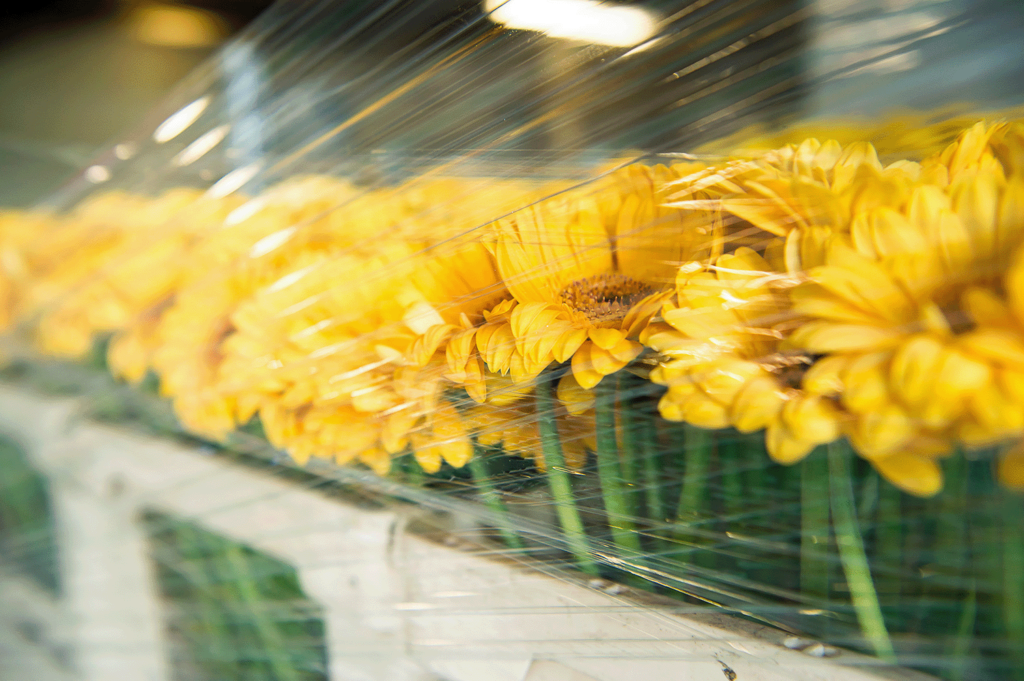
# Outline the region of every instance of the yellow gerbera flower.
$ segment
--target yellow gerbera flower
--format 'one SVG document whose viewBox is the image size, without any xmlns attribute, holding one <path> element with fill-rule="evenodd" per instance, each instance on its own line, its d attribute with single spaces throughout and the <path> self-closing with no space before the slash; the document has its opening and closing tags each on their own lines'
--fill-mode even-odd
<svg viewBox="0 0 1024 681">
<path fill-rule="evenodd" d="M 167 220 L 195 201 L 199 192 L 176 188 L 152 200 L 118 193 L 101 194 L 84 203 L 25 246 L 22 261 L 29 264 L 30 272 L 20 313 L 23 317 L 41 315 L 35 334 L 38 347 L 48 354 L 77 358 L 91 349 L 93 333 L 98 330 L 111 330 L 126 318 L 126 308 L 134 304 L 133 291 L 143 296 L 154 286 L 159 287 L 164 276 L 160 269 L 150 273 L 148 265 L 133 270 L 127 255 L 146 250 L 159 237 Z M 123 300 L 112 287 L 126 289 Z M 169 225 L 166 231 L 173 232 L 181 230 Z M 133 286 L 133 277 L 139 279 Z"/>
<path fill-rule="evenodd" d="M 589 390 L 605 376 L 622 368 L 639 355 L 643 347 L 635 340 L 664 300 L 679 263 L 709 258 L 720 246 L 714 222 L 704 214 L 661 207 L 663 188 L 694 168 L 689 166 L 655 167 L 632 166 L 614 173 L 594 187 L 570 191 L 526 208 L 494 224 L 494 249 L 500 274 L 517 304 L 509 313 L 508 330 L 496 334 L 499 339 L 514 341 L 514 350 L 505 343 L 490 343 L 480 351 L 492 372 L 509 373 L 515 383 L 530 381 L 552 362 L 572 361 L 572 373 L 580 385 Z"/>
<path fill-rule="evenodd" d="M 156 331 L 151 334 L 135 333 L 135 339 L 152 338 L 153 344 L 147 348 L 136 348 L 122 356 L 127 360 L 134 354 L 151 355 L 152 365 L 161 376 L 160 391 L 174 400 L 176 412 L 184 424 L 195 432 L 214 439 L 222 439 L 238 422 L 236 401 L 220 394 L 215 388 L 219 367 L 224 358 L 222 343 L 232 330 L 230 315 L 244 299 L 290 272 L 315 263 L 330 249 L 340 249 L 362 235 L 356 227 L 348 234 L 330 211 L 353 192 L 347 184 L 325 178 L 310 177 L 293 180 L 271 188 L 228 215 L 222 228 L 211 232 L 189 252 L 193 262 L 170 303 L 161 314 Z M 115 340 L 115 350 L 131 350 Z M 125 373 L 141 375 L 136 368 Z"/>
<path fill-rule="evenodd" d="M 1020 158 L 1024 145 L 1024 125 L 1019 121 L 1013 121 L 990 124 L 980 121 L 961 133 L 954 142 L 943 150 L 925 159 L 922 164 L 925 174 L 938 184 L 947 186 L 966 176 L 982 171 L 998 174 L 1004 178 L 1024 172 L 1024 159 Z"/>
<path fill-rule="evenodd" d="M 973 447 L 1020 434 L 1024 419 L 1011 388 L 1019 336 L 1008 328 L 1013 317 L 996 290 L 1013 291 L 1009 276 L 1003 284 L 1001 274 L 1010 271 L 1010 257 L 1024 240 L 1024 176 L 1006 172 L 991 149 L 996 140 L 1005 158 L 1015 157 L 1007 126 L 975 126 L 941 154 L 924 162 L 925 175 L 939 180 L 914 186 L 906 200 L 873 207 L 852 217 L 849 234 L 829 237 L 823 265 L 809 270 L 809 281 L 793 291 L 794 310 L 808 319 L 789 339 L 790 346 L 826 356 L 805 375 L 804 386 L 811 393 L 837 396 L 853 418 L 847 429 L 852 443 L 885 476 L 906 490 L 923 495 L 934 494 L 941 486 L 941 472 L 933 458 L 949 453 L 955 439 Z"/>
<path fill-rule="evenodd" d="M 230 397 L 217 387 L 219 367 L 225 355 L 221 344 L 232 332 L 231 312 L 258 290 L 325 261 L 329 254 L 341 254 L 362 244 L 373 250 L 377 239 L 392 243 L 399 237 L 416 248 L 430 246 L 480 222 L 481 205 L 502 205 L 494 196 L 499 193 L 504 201 L 513 201 L 532 188 L 522 184 L 467 182 L 452 180 L 415 181 L 395 188 L 360 191 L 345 181 L 313 176 L 289 180 L 273 187 L 230 213 L 221 229 L 211 232 L 191 252 L 187 279 L 181 283 L 180 292 L 164 314 L 156 334 L 151 335 L 159 349 L 153 351 L 153 361 L 161 376 L 161 390 L 173 398 L 182 420 L 208 437 L 221 438 L 239 421 L 249 418 L 259 397 L 242 392 Z M 148 353 L 137 345 L 148 334 L 128 332 L 132 342 L 116 343 L 117 357 L 128 360 Z M 422 326 L 434 322 L 428 307 L 420 306 Z M 141 375 L 137 368 L 124 373 Z M 261 364 L 256 361 L 253 371 L 260 371 Z"/>
<path fill-rule="evenodd" d="M 794 231 L 806 232 L 821 229 L 845 232 L 851 215 L 879 203 L 897 203 L 920 174 L 918 163 L 902 161 L 883 167 L 873 146 L 864 142 L 851 143 L 844 147 L 834 140 L 823 142 L 810 138 L 797 145 L 790 145 L 764 153 L 752 159 L 741 159 L 695 173 L 685 179 L 680 190 L 671 196 L 673 206 L 722 210 L 766 232 L 784 237 Z M 696 189 L 709 193 L 712 198 L 708 200 L 695 199 L 691 193 Z"/>
<path fill-rule="evenodd" d="M 778 354 L 779 342 L 785 333 L 779 327 L 787 322 L 786 275 L 773 272 L 771 267 L 757 252 L 742 247 L 734 253 L 721 255 L 710 268 L 683 267 L 678 275 L 676 300 L 665 303 L 662 312 L 664 323 L 650 326 L 641 339 L 665 358 L 651 374 L 652 381 L 669 387 L 658 406 L 663 418 L 712 429 L 732 426 L 744 433 L 767 429 L 766 438 L 769 453 L 777 461 L 790 464 L 802 458 L 816 446 L 837 438 L 839 430 L 838 412 L 830 400 L 803 394 L 790 385 L 795 375 L 793 359 Z"/>
<path fill-rule="evenodd" d="M 30 257 L 29 244 L 55 231 L 59 219 L 47 213 L 10 210 L 2 210 L 0 214 L 0 329 L 5 329 L 11 325 L 25 306 L 26 289 L 34 276 L 38 276 L 41 264 L 38 260 L 34 260 Z"/>
<path fill-rule="evenodd" d="M 426 252 L 406 243 L 384 241 L 371 250 L 366 247 L 334 256 L 292 273 L 239 306 L 231 321 L 236 331 L 224 342 L 225 359 L 219 375 L 220 390 L 240 402 L 239 418 L 268 409 L 275 419 L 283 409 L 296 414 L 302 447 L 325 442 L 319 425 L 306 423 L 306 415 L 334 407 L 361 414 L 360 423 L 373 423 L 377 433 L 372 446 L 390 454 L 401 454 L 410 444 L 423 469 L 435 472 L 443 460 L 458 467 L 466 464 L 468 440 L 443 395 L 453 384 L 445 378 L 451 371 L 444 346 L 454 329 L 470 328 L 495 301 L 506 295 L 496 271 L 492 255 L 480 243 L 456 241 Z M 335 456 L 347 446 L 343 440 L 324 448 L 325 456 Z M 281 443 L 291 452 L 287 437 Z"/>
<path fill-rule="evenodd" d="M 220 228 L 226 216 L 242 202 L 236 197 L 209 199 L 196 192 L 187 191 L 158 201 L 156 206 L 149 206 L 152 212 L 166 211 L 163 217 L 140 222 L 106 256 L 77 286 L 43 313 L 37 332 L 40 343 L 48 352 L 65 354 L 74 351 L 66 341 L 67 329 L 75 329 L 82 339 L 77 350 L 79 355 L 90 347 L 85 340 L 98 333 L 114 331 L 131 325 L 139 315 L 167 300 L 190 274 L 190 250 L 197 240 Z"/>
</svg>

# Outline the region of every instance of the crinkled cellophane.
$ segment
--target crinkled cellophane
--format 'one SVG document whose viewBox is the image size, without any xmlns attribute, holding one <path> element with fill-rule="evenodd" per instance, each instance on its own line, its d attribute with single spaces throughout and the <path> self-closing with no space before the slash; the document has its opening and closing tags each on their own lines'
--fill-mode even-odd
<svg viewBox="0 0 1024 681">
<path fill-rule="evenodd" d="M 955 678 L 1006 678 L 1021 671 L 1024 646 L 1024 445 L 1024 122 L 1003 119 L 967 123 L 956 137 L 909 156 L 890 148 L 881 157 L 870 140 L 803 139 L 771 149 L 679 162 L 656 160 L 611 165 L 592 182 L 425 176 L 394 185 L 370 187 L 324 175 L 295 176 L 247 197 L 177 189 L 154 196 L 99 192 L 67 214 L 6 213 L 1 223 L 3 320 L 45 355 L 81 359 L 103 338 L 111 373 L 133 383 L 154 375 L 187 432 L 218 443 L 258 424 L 267 441 L 301 466 L 312 458 L 368 467 L 377 474 L 485 502 L 506 551 L 535 559 L 560 555 L 582 572 L 702 602 Z M 516 529 L 516 517 L 538 515 L 562 532 L 555 546 Z"/>
</svg>

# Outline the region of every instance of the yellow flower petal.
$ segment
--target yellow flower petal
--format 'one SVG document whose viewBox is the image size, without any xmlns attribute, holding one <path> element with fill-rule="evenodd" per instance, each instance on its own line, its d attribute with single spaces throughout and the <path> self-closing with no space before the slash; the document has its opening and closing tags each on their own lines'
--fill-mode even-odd
<svg viewBox="0 0 1024 681">
<path fill-rule="evenodd" d="M 405 449 L 409 441 L 408 436 L 419 416 L 410 409 L 404 409 L 387 415 L 381 434 L 381 441 L 385 450 L 393 455 Z"/>
<path fill-rule="evenodd" d="M 640 343 L 623 338 L 616 346 L 608 350 L 609 354 L 618 361 L 627 364 L 637 358 L 643 351 L 643 347 Z"/>
<path fill-rule="evenodd" d="M 1010 178 L 1003 191 L 999 207 L 996 241 L 999 249 L 1015 249 L 1019 246 L 1024 235 L 1024 176 L 1017 175 Z"/>
<path fill-rule="evenodd" d="M 934 396 L 933 392 L 938 375 L 938 370 L 943 357 L 944 344 L 933 336 L 922 334 L 909 339 L 895 354 L 890 369 L 890 380 L 895 391 L 911 406 L 922 404 Z"/>
<path fill-rule="evenodd" d="M 379 476 L 386 476 L 390 470 L 391 464 L 391 458 L 389 454 L 379 448 L 372 448 L 360 452 L 358 456 L 361 462 L 365 464 Z"/>
<path fill-rule="evenodd" d="M 410 441 L 413 449 L 414 457 L 417 462 L 424 471 L 431 474 L 438 472 L 442 464 L 442 459 L 440 450 L 430 439 L 418 430 L 417 432 L 410 434 Z"/>
<path fill-rule="evenodd" d="M 996 368 L 996 379 L 1002 390 L 1014 401 L 1020 404 L 1024 404 L 1024 371 L 1015 369 L 1005 368 Z"/>
<path fill-rule="evenodd" d="M 890 276 L 883 266 L 860 254 L 839 240 L 834 240 L 829 244 L 828 264 L 810 271 L 811 280 L 851 306 L 872 313 L 877 319 L 899 324 L 912 316 L 913 306 L 907 295 Z"/>
<path fill-rule="evenodd" d="M 594 370 L 603 376 L 606 376 L 616 372 L 623 368 L 629 362 L 620 360 L 610 352 L 600 348 L 596 344 L 590 346 L 590 363 Z"/>
<path fill-rule="evenodd" d="M 894 485 L 907 493 L 921 497 L 932 497 L 941 490 L 943 483 L 943 477 L 940 465 L 932 459 L 924 457 L 905 454 L 898 454 L 890 456 L 871 460 L 872 465 L 881 476 Z"/>
<path fill-rule="evenodd" d="M 612 328 L 591 328 L 588 333 L 589 337 L 594 343 L 598 347 L 604 350 L 610 350 L 622 341 L 625 337 L 623 332 L 618 329 Z"/>
<path fill-rule="evenodd" d="M 703 340 L 732 330 L 740 321 L 732 311 L 723 307 L 720 300 L 715 307 L 704 307 L 690 308 L 686 307 L 672 308 L 666 307 L 663 311 L 663 317 L 666 322 L 680 332 L 691 338 Z"/>
<path fill-rule="evenodd" d="M 800 314 L 811 318 L 845 323 L 875 325 L 880 324 L 878 316 L 869 311 L 857 307 L 847 300 L 836 296 L 815 283 L 811 282 L 794 289 L 790 295 L 794 311 Z"/>
<path fill-rule="evenodd" d="M 849 432 L 851 443 L 860 455 L 871 460 L 892 455 L 914 438 L 918 432 L 915 422 L 898 405 L 891 405 L 882 409 L 859 415 Z"/>
<path fill-rule="evenodd" d="M 691 374 L 694 380 L 706 394 L 724 404 L 731 403 L 746 382 L 756 377 L 765 375 L 765 371 L 757 363 L 729 357 L 692 368 Z"/>
<path fill-rule="evenodd" d="M 801 395 L 787 401 L 782 410 L 782 420 L 795 439 L 816 444 L 823 444 L 831 442 L 839 437 L 839 413 L 830 400 L 819 396 L 811 396 Z"/>
<path fill-rule="evenodd" d="M 668 391 L 659 401 L 658 408 L 661 415 L 664 419 L 674 422 L 682 422 L 684 418 L 682 407 L 683 403 L 683 399 L 677 399 Z"/>
<path fill-rule="evenodd" d="M 1014 320 L 1009 308 L 1000 296 L 987 288 L 975 287 L 969 287 L 961 297 L 961 305 L 968 314 L 973 322 L 978 325 L 999 328 L 1014 328 Z"/>
<path fill-rule="evenodd" d="M 954 208 L 968 233 L 975 252 L 983 257 L 989 257 L 997 252 L 997 236 L 996 232 L 999 194 L 998 180 L 993 173 L 981 173 L 955 184 L 952 190 Z"/>
<path fill-rule="evenodd" d="M 494 372 L 504 374 L 509 372 L 513 355 L 516 351 L 515 337 L 509 324 L 501 324 L 493 333 L 488 336 L 486 347 L 482 348 L 478 347 L 489 369 Z"/>
<path fill-rule="evenodd" d="M 969 332 L 958 337 L 958 345 L 969 355 L 1024 370 L 1024 339 L 1021 335 L 1008 330 L 982 327 Z"/>
<path fill-rule="evenodd" d="M 585 389 L 589 390 L 596 386 L 605 375 L 597 370 L 591 360 L 592 351 L 594 347 L 593 343 L 588 341 L 583 344 L 580 348 L 573 356 L 571 366 L 573 374 L 579 384 Z"/>
<path fill-rule="evenodd" d="M 1007 300 L 1012 311 L 1018 322 L 1024 324 L 1024 249 L 1020 249 L 1016 255 L 1013 263 L 1005 277 L 1005 286 L 1007 294 Z"/>
<path fill-rule="evenodd" d="M 841 397 L 843 405 L 852 412 L 862 413 L 881 408 L 890 402 L 889 381 L 889 366 L 890 352 L 878 352 L 861 355 L 850 360 L 841 377 L 845 389 Z"/>
<path fill-rule="evenodd" d="M 1003 453 L 999 458 L 997 466 L 997 476 L 1001 484 L 1013 490 L 1024 490 L 1024 445 L 1018 443 L 1018 445 Z"/>
<path fill-rule="evenodd" d="M 786 465 L 790 465 L 798 462 L 807 456 L 815 447 L 815 443 L 797 439 L 779 419 L 769 425 L 766 431 L 766 445 L 769 455 L 775 462 Z"/>
<path fill-rule="evenodd" d="M 952 348 L 947 348 L 943 357 L 943 362 L 939 371 L 938 381 L 939 389 L 941 393 L 940 397 L 963 394 L 979 389 L 992 379 L 992 368 L 986 363 Z"/>
<path fill-rule="evenodd" d="M 785 402 L 785 396 L 774 378 L 766 375 L 755 377 L 747 381 L 735 396 L 730 406 L 730 419 L 734 427 L 740 432 L 749 433 L 765 428 L 779 416 Z"/>
<path fill-rule="evenodd" d="M 548 304 L 543 302 L 532 302 L 517 306 L 512 312 L 509 318 L 512 333 L 516 339 L 518 350 L 525 355 L 525 343 L 527 339 L 532 339 L 537 333 L 543 333 L 544 329 L 560 314 Z"/>
<path fill-rule="evenodd" d="M 465 372 L 467 364 L 476 351 L 476 329 L 465 329 L 452 334 L 448 340 L 445 350 L 446 359 L 451 380 L 461 383 L 466 380 Z"/>
<path fill-rule="evenodd" d="M 696 391 L 681 404 L 683 419 L 692 425 L 707 429 L 720 429 L 730 426 L 728 412 L 726 406 L 714 400 L 702 392 Z"/>
<path fill-rule="evenodd" d="M 570 414 L 576 415 L 584 413 L 592 409 L 595 403 L 595 397 L 593 392 L 580 386 L 573 374 L 567 372 L 559 381 L 557 388 L 557 396 Z"/>
<path fill-rule="evenodd" d="M 351 399 L 352 405 L 357 411 L 367 413 L 378 413 L 399 405 L 402 399 L 393 391 L 384 386 L 370 386 L 351 393 Z"/>
<path fill-rule="evenodd" d="M 567 362 L 586 340 L 588 333 L 586 329 L 580 328 L 570 327 L 561 334 L 551 351 L 555 361 L 562 363 Z"/>
<path fill-rule="evenodd" d="M 789 339 L 789 345 L 822 354 L 856 351 L 871 351 L 896 346 L 903 337 L 898 329 L 855 324 L 845 324 L 826 322 L 809 322 L 797 329 Z"/>
<path fill-rule="evenodd" d="M 802 378 L 801 384 L 805 391 L 811 394 L 826 396 L 833 396 L 843 392 L 844 386 L 842 375 L 851 360 L 851 356 L 841 355 L 834 355 L 821 358 L 808 368 Z"/>
</svg>

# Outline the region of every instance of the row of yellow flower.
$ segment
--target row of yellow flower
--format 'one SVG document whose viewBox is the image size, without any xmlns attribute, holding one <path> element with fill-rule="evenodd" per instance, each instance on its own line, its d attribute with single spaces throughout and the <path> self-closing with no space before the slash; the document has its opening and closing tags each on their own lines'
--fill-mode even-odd
<svg viewBox="0 0 1024 681">
<path fill-rule="evenodd" d="M 217 439 L 259 414 L 269 440 L 301 462 L 318 455 L 344 463 L 358 459 L 383 474 L 394 456 L 411 450 L 425 471 L 467 464 L 473 440 L 525 456 L 541 457 L 533 393 L 546 368 L 568 365 L 557 385 L 557 423 L 568 463 L 579 465 L 592 445 L 594 390 L 603 379 L 626 368 L 666 387 L 658 407 L 663 417 L 701 427 L 764 431 L 769 454 L 780 463 L 798 462 L 816 446 L 844 436 L 882 475 L 908 492 L 930 496 L 943 485 L 937 460 L 957 449 L 1003 446 L 998 472 L 1006 485 L 1023 486 L 1024 383 L 1024 124 L 977 124 L 927 159 L 882 164 L 871 144 L 816 141 L 714 163 L 626 166 L 583 185 L 519 180 L 420 178 L 397 187 L 369 189 L 321 176 L 285 181 L 254 198 L 174 190 L 152 200 L 114 192 L 98 195 L 67 216 L 9 214 L 0 219 L 0 313 L 5 323 L 30 322 L 41 351 L 66 357 L 84 354 L 97 333 L 115 332 L 108 359 L 116 374 L 135 381 L 153 369 L 187 429 Z"/>
</svg>

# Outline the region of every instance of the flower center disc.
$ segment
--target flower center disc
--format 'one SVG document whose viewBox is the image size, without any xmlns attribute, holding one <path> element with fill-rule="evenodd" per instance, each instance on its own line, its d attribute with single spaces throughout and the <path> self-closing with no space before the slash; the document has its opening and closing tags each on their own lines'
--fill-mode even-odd
<svg viewBox="0 0 1024 681">
<path fill-rule="evenodd" d="M 631 308 L 638 302 L 653 292 L 651 288 L 643 283 L 618 273 L 608 273 L 574 281 L 567 285 L 560 293 L 561 302 L 570 308 L 584 314 L 592 322 L 598 323 L 623 319 Z"/>
</svg>

